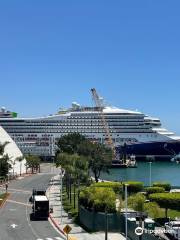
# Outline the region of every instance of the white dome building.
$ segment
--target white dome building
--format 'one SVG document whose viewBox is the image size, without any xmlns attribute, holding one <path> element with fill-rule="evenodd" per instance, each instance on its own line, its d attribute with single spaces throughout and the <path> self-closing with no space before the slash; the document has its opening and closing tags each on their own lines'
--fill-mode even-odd
<svg viewBox="0 0 180 240">
<path fill-rule="evenodd" d="M 4 154 L 8 154 L 9 157 L 11 162 L 10 163 L 12 166 L 11 170 L 10 168 L 10 173 L 13 173 L 19 175 L 20 173 L 20 169 L 21 169 L 21 173 L 25 173 L 26 172 L 26 168 L 25 164 L 26 162 L 25 158 L 21 163 L 17 160 L 18 157 L 22 157 L 22 153 L 19 148 L 18 148 L 16 144 L 4 129 L 0 126 L 0 144 L 3 144 L 7 142 L 9 143 L 5 146 L 4 153 Z M 20 166 L 21 164 L 21 167 Z"/>
</svg>

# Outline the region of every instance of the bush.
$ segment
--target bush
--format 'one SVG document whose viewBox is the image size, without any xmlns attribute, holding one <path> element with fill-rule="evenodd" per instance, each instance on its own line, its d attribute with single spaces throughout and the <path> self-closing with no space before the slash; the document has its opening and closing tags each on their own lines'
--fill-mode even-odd
<svg viewBox="0 0 180 240">
<path fill-rule="evenodd" d="M 95 183 L 91 186 L 98 187 L 109 188 L 113 189 L 113 191 L 117 194 L 119 194 L 123 192 L 123 185 L 121 183 L 117 182 L 97 182 L 99 183 Z"/>
<path fill-rule="evenodd" d="M 149 187 L 145 189 L 145 190 L 149 196 L 149 194 L 158 193 L 164 193 L 165 191 L 166 190 L 162 187 Z"/>
<path fill-rule="evenodd" d="M 133 195 L 128 198 L 128 206 L 136 211 L 142 212 L 144 211 L 144 207 L 145 201 L 146 199 L 144 195 L 140 193 L 135 194 L 137 195 Z"/>
<path fill-rule="evenodd" d="M 80 196 L 79 200 L 81 205 L 88 209 L 97 211 L 98 212 L 105 212 L 106 209 L 109 212 L 116 212 L 116 196 L 113 190 L 109 188 L 105 188 L 101 187 L 102 188 L 96 187 L 92 187 L 92 186 L 84 189 L 80 192 Z"/>
<path fill-rule="evenodd" d="M 170 191 L 171 189 L 171 185 L 169 183 L 163 182 L 155 182 L 154 184 L 153 182 L 153 187 L 161 187 L 165 189 L 165 191 Z"/>
<path fill-rule="evenodd" d="M 146 203 L 144 206 L 145 213 L 146 211 L 150 217 L 155 218 L 159 218 L 161 214 L 161 210 L 159 206 L 156 202 L 148 202 L 150 203 Z"/>
<path fill-rule="evenodd" d="M 128 191 L 130 194 L 135 193 L 137 193 L 143 190 L 144 186 L 142 182 L 137 182 L 127 181 L 129 182 L 125 182 L 124 184 L 128 184 L 128 188 L 127 186 Z"/>
</svg>

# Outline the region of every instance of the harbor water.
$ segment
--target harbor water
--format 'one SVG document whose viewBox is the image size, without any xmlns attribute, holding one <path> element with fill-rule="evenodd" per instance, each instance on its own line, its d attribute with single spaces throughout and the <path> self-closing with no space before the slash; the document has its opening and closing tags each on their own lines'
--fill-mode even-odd
<svg viewBox="0 0 180 240">
<path fill-rule="evenodd" d="M 117 169 L 119 168 L 114 169 L 110 169 L 110 174 L 104 173 L 101 174 L 101 179 L 111 181 L 143 181 L 146 186 L 150 185 L 150 182 L 160 181 L 167 182 L 171 183 L 172 186 L 179 186 L 180 188 L 180 165 L 175 162 L 164 162 L 160 161 L 162 162 L 152 162 L 151 164 L 148 162 L 138 162 L 138 167 L 136 168 L 125 168 Z"/>
</svg>

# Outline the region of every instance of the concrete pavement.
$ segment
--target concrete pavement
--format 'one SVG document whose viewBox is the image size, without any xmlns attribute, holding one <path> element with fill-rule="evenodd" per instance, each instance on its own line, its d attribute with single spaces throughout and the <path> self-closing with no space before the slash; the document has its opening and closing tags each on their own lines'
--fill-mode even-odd
<svg viewBox="0 0 180 240">
<path fill-rule="evenodd" d="M 30 214 L 32 210 L 31 206 L 28 201 L 31 194 L 33 188 L 48 188 L 48 184 L 54 173 L 51 169 L 49 165 L 45 165 L 44 172 L 24 178 L 10 182 L 8 190 L 11 194 L 10 197 L 2 209 L 0 209 L 0 240 L 60 240 L 64 239 L 61 236 L 50 223 L 49 221 L 30 221 Z"/>
<path fill-rule="evenodd" d="M 71 226 L 72 230 L 69 236 L 75 238 L 73 239 L 86 240 L 101 240 L 105 239 L 105 235 L 104 232 L 93 233 L 89 233 L 87 232 L 79 226 L 73 223 L 71 218 L 69 220 L 67 213 L 62 209 L 62 220 L 61 217 L 61 211 L 60 192 L 60 188 L 61 190 L 60 183 L 60 176 L 58 175 L 53 177 L 51 186 L 49 188 L 47 192 L 50 202 L 50 206 L 54 207 L 53 208 L 53 212 L 51 216 L 56 226 L 63 232 L 63 229 L 67 224 Z M 118 233 L 109 233 L 108 236 L 108 240 L 125 240 L 125 237 Z"/>
</svg>

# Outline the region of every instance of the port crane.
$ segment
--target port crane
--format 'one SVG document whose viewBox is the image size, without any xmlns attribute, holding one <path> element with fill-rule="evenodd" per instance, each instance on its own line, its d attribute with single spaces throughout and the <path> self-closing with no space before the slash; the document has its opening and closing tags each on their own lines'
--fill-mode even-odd
<svg viewBox="0 0 180 240">
<path fill-rule="evenodd" d="M 100 118 L 101 116 L 102 123 L 104 127 L 107 138 L 106 141 L 107 145 L 112 149 L 113 154 L 113 158 L 117 159 L 117 157 L 115 148 L 113 140 L 111 136 L 111 134 L 109 126 L 107 122 L 104 114 L 103 113 L 104 103 L 103 105 L 103 100 L 98 94 L 95 88 L 92 88 L 91 91 L 93 99 L 95 103 L 96 107 L 98 107 L 100 114 Z"/>
<path fill-rule="evenodd" d="M 119 162 L 120 161 L 119 156 L 116 151 L 115 147 L 111 134 L 110 128 L 108 124 L 104 114 L 103 113 L 104 104 L 103 102 L 103 98 L 100 97 L 97 92 L 95 88 L 92 88 L 91 91 L 93 99 L 97 108 L 98 108 L 99 112 L 105 131 L 107 137 L 106 141 L 107 145 L 112 149 L 113 156 L 112 154 L 113 159 L 111 159 Z M 125 160 L 121 163 L 119 163 L 119 167 L 136 167 L 136 161 L 133 159 L 128 159 L 130 160 L 124 159 Z"/>
</svg>

